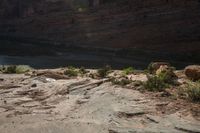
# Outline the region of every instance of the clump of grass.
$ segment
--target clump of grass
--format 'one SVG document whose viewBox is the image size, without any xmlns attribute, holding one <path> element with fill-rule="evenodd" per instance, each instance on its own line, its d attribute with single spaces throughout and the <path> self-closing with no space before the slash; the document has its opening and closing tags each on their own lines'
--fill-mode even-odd
<svg viewBox="0 0 200 133">
<path fill-rule="evenodd" d="M 24 73 L 31 71 L 33 68 L 29 67 L 31 66 L 23 65 L 18 65 L 16 68 L 16 72 L 17 74 Z"/>
<path fill-rule="evenodd" d="M 3 72 L 6 73 L 11 74 L 16 73 L 16 68 L 18 68 L 14 65 L 10 65 L 12 66 L 8 66 L 6 70 Z"/>
<path fill-rule="evenodd" d="M 164 66 L 160 66 L 160 68 L 155 71 L 152 75 L 150 75 L 147 73 L 148 80 L 144 85 L 147 90 L 152 91 L 164 91 L 165 89 L 171 85 L 176 85 L 177 82 L 176 81 L 177 77 L 174 72 L 175 68 L 167 66 L 168 65 L 162 65 Z M 150 72 L 153 68 L 153 65 L 151 64 L 148 69 L 149 69 Z"/>
<path fill-rule="evenodd" d="M 164 91 L 166 87 L 170 86 L 164 81 L 162 77 L 156 76 L 148 76 L 148 79 L 146 83 L 144 83 L 144 87 L 148 90 L 151 91 Z"/>
<path fill-rule="evenodd" d="M 0 67 L 0 71 L 2 74 L 5 70 L 6 69 L 4 65 L 1 65 Z"/>
<path fill-rule="evenodd" d="M 2 73 L 11 74 L 20 74 L 28 72 L 33 69 L 29 66 L 25 65 L 9 65 L 7 66 L 2 66 L 1 65 L 0 70 Z"/>
<path fill-rule="evenodd" d="M 150 73 L 148 69 L 144 69 L 143 73 L 148 74 Z"/>
<path fill-rule="evenodd" d="M 153 62 L 152 62 L 148 65 L 147 70 L 150 74 L 151 73 L 155 72 L 153 65 Z"/>
<path fill-rule="evenodd" d="M 163 69 L 159 69 L 156 73 L 156 74 L 159 78 L 165 82 L 165 83 L 174 85 L 175 83 L 175 79 L 176 81 L 177 77 L 174 72 L 175 69 L 172 67 L 168 67 L 170 68 L 165 68 L 162 70 Z"/>
<path fill-rule="evenodd" d="M 97 73 L 99 77 L 104 78 L 111 72 L 112 68 L 108 65 L 98 70 Z"/>
<path fill-rule="evenodd" d="M 163 73 L 159 73 L 157 76 L 160 80 L 164 82 L 169 84 L 173 83 L 173 81 L 172 77 L 169 73 L 165 72 L 161 72 Z"/>
<path fill-rule="evenodd" d="M 70 66 L 67 68 L 68 69 L 64 71 L 64 74 L 69 76 L 70 77 L 74 77 L 78 76 L 79 71 L 74 67 Z"/>
<path fill-rule="evenodd" d="M 123 69 L 123 74 L 126 75 L 133 74 L 134 72 L 134 68 L 133 67 L 130 67 Z"/>
<path fill-rule="evenodd" d="M 192 101 L 195 102 L 200 102 L 200 83 L 198 82 L 188 82 L 186 85 L 179 89 L 179 96 L 182 96 L 183 98 L 187 98 L 187 99 Z"/>
</svg>

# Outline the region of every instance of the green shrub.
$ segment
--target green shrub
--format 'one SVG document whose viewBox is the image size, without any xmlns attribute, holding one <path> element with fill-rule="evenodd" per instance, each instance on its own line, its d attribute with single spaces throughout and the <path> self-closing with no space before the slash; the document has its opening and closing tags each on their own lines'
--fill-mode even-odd
<svg viewBox="0 0 200 133">
<path fill-rule="evenodd" d="M 0 70 L 2 73 L 13 74 L 17 73 L 18 74 L 25 73 L 33 69 L 29 66 L 25 65 L 9 65 L 7 66 L 2 66 L 1 65 Z"/>
<path fill-rule="evenodd" d="M 0 68 L 0 72 L 4 73 L 4 72 L 6 69 L 7 68 L 3 65 L 1 65 Z"/>
<path fill-rule="evenodd" d="M 106 66 L 103 68 L 98 70 L 97 73 L 99 77 L 104 78 L 110 73 L 111 69 L 111 67 L 107 65 L 108 66 Z"/>
<path fill-rule="evenodd" d="M 171 84 L 175 84 L 175 79 L 176 81 L 177 77 L 174 72 L 175 68 L 166 66 L 161 66 L 156 72 L 156 76 L 157 76 L 166 83 Z"/>
<path fill-rule="evenodd" d="M 142 71 L 146 74 L 150 73 L 148 69 L 144 69 L 146 70 Z"/>
<path fill-rule="evenodd" d="M 166 88 L 170 86 L 168 85 L 176 85 L 177 83 L 176 81 L 177 77 L 174 72 L 174 70 L 175 68 L 167 66 L 167 65 L 160 66 L 160 68 L 155 64 L 150 64 L 148 69 L 153 72 L 153 76 L 148 76 L 148 81 L 145 83 L 145 87 L 147 90 L 154 91 L 164 91 L 165 89 Z M 153 68 L 158 68 L 154 73 L 153 70 L 155 69 Z M 146 74 L 148 75 L 148 73 Z"/>
<path fill-rule="evenodd" d="M 135 73 L 134 72 L 134 68 L 133 67 L 130 67 L 123 69 L 123 74 L 127 75 Z"/>
<path fill-rule="evenodd" d="M 11 65 L 10 67 L 9 65 L 4 73 L 13 74 L 11 73 L 16 73 L 16 68 L 18 68 L 14 65 Z"/>
<path fill-rule="evenodd" d="M 145 88 L 150 91 L 164 91 L 167 86 L 168 88 L 168 84 L 164 82 L 166 81 L 162 80 L 164 79 L 158 76 L 149 76 L 147 81 L 144 85 Z"/>
<path fill-rule="evenodd" d="M 17 69 L 15 70 L 17 74 L 25 73 L 30 71 L 34 68 L 29 67 L 31 66 L 23 65 L 19 65 L 15 68 Z"/>
<path fill-rule="evenodd" d="M 172 83 L 173 81 L 172 82 L 172 77 L 169 73 L 165 72 L 162 72 L 160 73 L 156 76 L 160 78 L 159 79 L 166 83 Z"/>
<path fill-rule="evenodd" d="M 68 66 L 67 69 L 74 70 L 78 69 L 77 68 L 72 66 Z"/>
<path fill-rule="evenodd" d="M 153 62 L 152 62 L 148 65 L 147 69 L 149 73 L 151 73 L 155 72 L 153 65 Z"/>
<path fill-rule="evenodd" d="M 196 82 L 189 82 L 188 84 L 187 82 L 187 86 L 186 84 L 184 91 L 185 89 L 185 93 L 188 99 L 194 102 L 200 102 L 200 83 Z"/>
<path fill-rule="evenodd" d="M 68 69 L 64 71 L 64 74 L 69 76 L 70 77 L 74 77 L 78 76 L 79 71 L 74 67 L 70 66 L 67 68 Z"/>
</svg>

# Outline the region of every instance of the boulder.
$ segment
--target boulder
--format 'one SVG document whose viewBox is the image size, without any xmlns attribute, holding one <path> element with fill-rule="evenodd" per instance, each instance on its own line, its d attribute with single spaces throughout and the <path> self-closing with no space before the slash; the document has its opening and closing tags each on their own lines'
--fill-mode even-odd
<svg viewBox="0 0 200 133">
<path fill-rule="evenodd" d="M 168 66 L 166 65 L 161 65 L 156 71 L 156 75 L 160 75 L 158 74 L 168 71 Z"/>
<path fill-rule="evenodd" d="M 166 62 L 153 62 L 149 64 L 148 69 L 150 73 L 156 73 L 156 72 L 160 67 L 161 66 L 166 66 L 170 67 L 171 66 L 170 63 Z"/>
<path fill-rule="evenodd" d="M 175 73 L 174 74 L 174 70 L 173 67 L 172 67 L 165 65 L 161 65 L 159 69 L 157 69 L 156 74 L 157 76 L 161 78 L 167 83 L 172 83 L 176 78 L 177 80 L 177 77 Z"/>
<path fill-rule="evenodd" d="M 200 80 L 200 65 L 189 65 L 191 66 L 187 66 L 184 70 L 185 75 L 190 79 L 195 81 Z"/>
</svg>

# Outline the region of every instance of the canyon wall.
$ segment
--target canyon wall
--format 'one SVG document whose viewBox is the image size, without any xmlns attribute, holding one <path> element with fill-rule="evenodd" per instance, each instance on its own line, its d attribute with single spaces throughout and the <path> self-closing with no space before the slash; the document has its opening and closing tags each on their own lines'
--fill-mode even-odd
<svg viewBox="0 0 200 133">
<path fill-rule="evenodd" d="M 128 48 L 158 51 L 172 53 L 185 53 L 183 52 L 191 53 L 200 51 L 200 0 L 91 0 L 87 1 L 65 0 L 1 0 L 0 5 L 0 28 L 1 38 L 6 39 L 14 38 L 23 41 L 24 39 L 34 43 L 39 42 L 49 42 L 49 45 L 75 46 L 81 46 L 115 48 Z"/>
</svg>

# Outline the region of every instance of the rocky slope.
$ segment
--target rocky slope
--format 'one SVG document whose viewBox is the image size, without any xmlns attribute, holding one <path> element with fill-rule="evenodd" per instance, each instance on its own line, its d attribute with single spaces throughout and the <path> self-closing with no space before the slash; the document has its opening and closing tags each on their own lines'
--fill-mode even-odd
<svg viewBox="0 0 200 133">
<path fill-rule="evenodd" d="M 119 0 L 115 1 L 111 0 L 105 1 L 84 1 L 84 2 L 69 0 L 28 0 L 30 1 L 12 0 L 8 1 L 4 0 L 0 2 L 0 23 L 1 43 L 10 44 L 11 41 L 16 43 L 22 47 L 27 45 L 44 46 L 48 45 L 49 46 L 62 47 L 61 49 L 66 46 L 81 46 L 115 48 L 121 48 L 148 51 L 148 52 L 155 51 L 159 52 L 161 54 L 165 53 L 169 54 L 177 54 L 190 59 L 190 57 L 195 58 L 200 50 L 199 40 L 200 32 L 200 4 L 198 0 L 155 0 L 151 1 L 147 0 Z M 1 48 L 1 51 L 7 50 L 10 48 Z"/>
<path fill-rule="evenodd" d="M 67 76 L 59 75 L 64 69 L 55 69 L 53 70 L 37 70 L 33 73 L 19 74 L 0 74 L 1 79 L 0 80 L 0 129 L 2 133 L 33 133 L 37 132 L 48 133 L 52 132 L 61 133 L 80 133 L 80 131 L 84 133 L 130 133 L 134 132 L 139 133 L 166 133 L 170 132 L 177 133 L 199 133 L 199 104 L 192 104 L 186 101 L 170 100 L 170 97 L 165 98 L 165 96 L 160 99 L 147 93 L 141 93 L 138 91 L 136 86 L 131 89 L 127 87 L 122 87 L 118 85 L 114 85 L 106 79 L 94 79 L 87 77 L 80 77 L 68 78 Z M 146 81 L 147 79 L 143 73 L 131 75 L 131 76 L 134 81 Z M 92 72 L 96 70 L 89 70 Z M 159 93 L 155 93 L 154 94 L 159 95 Z M 117 73 L 119 71 L 113 71 Z"/>
</svg>

